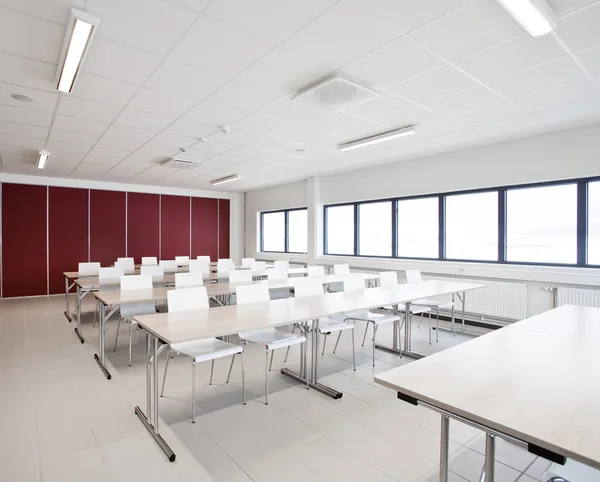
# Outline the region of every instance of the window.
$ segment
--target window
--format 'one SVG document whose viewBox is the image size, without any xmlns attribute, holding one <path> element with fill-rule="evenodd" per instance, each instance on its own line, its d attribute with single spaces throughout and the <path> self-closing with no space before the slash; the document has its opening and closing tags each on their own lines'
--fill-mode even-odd
<svg viewBox="0 0 600 482">
<path fill-rule="evenodd" d="M 498 191 L 446 196 L 446 258 L 451 259 L 478 260 L 498 261 Z"/>
<path fill-rule="evenodd" d="M 326 225 L 325 229 L 327 234 L 325 246 L 325 254 L 354 255 L 354 243 L 355 239 L 354 230 L 354 205 L 344 205 L 342 206 L 331 206 L 326 208 L 325 213 Z"/>
<path fill-rule="evenodd" d="M 600 181 L 590 182 L 588 186 L 588 264 L 595 265 L 600 265 Z"/>
<path fill-rule="evenodd" d="M 577 263 L 577 184 L 570 184 L 507 190 L 507 211 L 506 215 L 507 229 L 507 262 L 525 262 L 573 264 Z"/>
<path fill-rule="evenodd" d="M 438 258 L 439 254 L 439 197 L 425 198 L 402 200 L 398 201 L 397 212 L 397 256 L 402 257 L 429 258 Z"/>
<path fill-rule="evenodd" d="M 370 256 L 386 256 L 388 257 L 392 255 L 392 204 L 390 200 L 386 202 L 376 202 L 359 204 L 358 208 L 359 230 L 359 255 Z"/>
<path fill-rule="evenodd" d="M 307 209 L 302 209 L 284 210 L 282 211 L 261 213 L 261 251 L 266 252 L 275 252 L 306 253 L 307 249 Z"/>
</svg>

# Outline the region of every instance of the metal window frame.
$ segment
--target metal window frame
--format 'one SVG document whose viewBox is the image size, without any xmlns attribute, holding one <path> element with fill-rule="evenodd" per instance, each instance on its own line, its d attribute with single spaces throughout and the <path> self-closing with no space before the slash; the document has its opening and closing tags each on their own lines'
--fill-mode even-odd
<svg viewBox="0 0 600 482">
<path fill-rule="evenodd" d="M 308 254 L 305 252 L 289 251 L 289 213 L 296 211 L 307 211 L 307 207 L 299 207 L 295 208 L 283 209 L 260 212 L 260 252 L 266 253 L 287 254 Z M 264 250 L 264 214 L 276 214 L 278 213 L 284 213 L 284 251 L 268 251 Z"/>
</svg>

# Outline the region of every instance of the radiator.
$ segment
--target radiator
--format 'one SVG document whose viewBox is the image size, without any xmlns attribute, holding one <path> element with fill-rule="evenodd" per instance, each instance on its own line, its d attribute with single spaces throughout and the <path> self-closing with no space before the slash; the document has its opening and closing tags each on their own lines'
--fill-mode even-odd
<svg viewBox="0 0 600 482">
<path fill-rule="evenodd" d="M 451 278 L 436 276 L 423 276 L 423 280 L 436 280 L 479 283 L 486 285 L 484 288 L 466 292 L 466 312 L 469 313 L 479 315 L 483 318 L 488 317 L 498 318 L 512 320 L 521 320 L 526 318 L 526 284 L 505 282 L 495 282 L 483 279 L 467 279 Z M 451 301 L 452 295 L 447 295 L 434 298 L 437 299 Z M 458 309 L 462 308 L 457 296 L 456 300 Z"/>
<path fill-rule="evenodd" d="M 600 290 L 586 289 L 564 288 L 560 287 L 556 289 L 556 306 L 559 306 L 567 304 L 595 307 L 600 307 Z"/>
</svg>

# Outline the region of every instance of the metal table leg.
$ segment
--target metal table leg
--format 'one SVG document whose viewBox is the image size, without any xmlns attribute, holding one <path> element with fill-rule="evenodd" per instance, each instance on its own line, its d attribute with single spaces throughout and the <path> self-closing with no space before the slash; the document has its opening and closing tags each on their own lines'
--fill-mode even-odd
<svg viewBox="0 0 600 482">
<path fill-rule="evenodd" d="M 86 294 L 82 294 L 82 291 L 80 285 L 77 285 L 76 308 L 76 313 L 77 325 L 74 329 L 75 334 L 77 335 L 79 339 L 82 344 L 84 343 L 84 339 L 81 334 L 81 301 L 84 295 Z"/>
<path fill-rule="evenodd" d="M 69 279 L 66 275 L 65 278 L 65 311 L 64 313 L 69 322 L 72 322 L 72 319 L 70 311 L 70 292 L 71 288 L 76 284 L 74 282 L 70 284 L 69 283 Z"/>
<path fill-rule="evenodd" d="M 440 476 L 439 478 L 440 482 L 448 482 L 448 474 L 449 452 L 449 417 L 441 414 L 441 434 L 440 457 Z"/>
<path fill-rule="evenodd" d="M 401 356 L 403 353 L 400 341 L 401 322 L 396 320 L 393 324 L 393 336 L 392 345 L 381 343 L 376 343 L 375 348 L 388 352 L 397 354 Z M 398 305 L 393 305 L 394 315 L 399 316 Z M 407 311 L 405 311 L 404 316 L 405 323 L 407 323 Z M 410 303 L 408 303 L 406 310 L 410 309 Z M 405 347 L 406 345 L 406 339 L 405 341 Z"/>
<path fill-rule="evenodd" d="M 494 476 L 495 454 L 495 435 L 490 433 L 486 433 L 485 458 L 484 473 L 482 471 L 481 480 L 487 482 L 494 482 Z"/>
<path fill-rule="evenodd" d="M 465 325 L 465 303 L 466 291 L 463 291 L 462 296 L 461 303 L 462 301 L 462 333 L 464 333 Z"/>
<path fill-rule="evenodd" d="M 109 371 L 106 366 L 105 359 L 105 326 L 106 322 L 112 315 L 116 310 L 118 306 L 114 307 L 106 316 L 106 306 L 104 303 L 100 302 L 99 312 L 100 310 L 98 327 L 99 331 L 98 336 L 98 348 L 99 354 L 94 354 L 94 358 L 102 371 L 108 380 L 112 379 Z"/>
</svg>

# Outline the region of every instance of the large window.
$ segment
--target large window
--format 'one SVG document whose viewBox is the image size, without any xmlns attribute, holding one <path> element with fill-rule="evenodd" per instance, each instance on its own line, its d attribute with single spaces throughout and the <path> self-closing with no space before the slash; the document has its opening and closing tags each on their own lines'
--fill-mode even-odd
<svg viewBox="0 0 600 482">
<path fill-rule="evenodd" d="M 325 254 L 353 255 L 355 251 L 355 238 L 354 205 L 344 205 L 338 206 L 327 207 L 325 212 L 326 228 L 327 235 L 325 245 Z"/>
<path fill-rule="evenodd" d="M 521 188 L 507 190 L 506 210 L 507 262 L 524 262 L 573 264 L 577 263 L 577 184 L 570 184 L 531 188 Z"/>
<path fill-rule="evenodd" d="M 400 200 L 397 205 L 397 256 L 402 257 L 427 258 L 438 258 L 439 254 L 439 199 L 434 197 L 416 199 Z"/>
<path fill-rule="evenodd" d="M 588 200 L 588 264 L 595 265 L 600 265 L 600 181 L 598 181 L 589 183 Z"/>
<path fill-rule="evenodd" d="M 261 251 L 266 252 L 276 252 L 305 253 L 307 250 L 307 209 L 303 209 L 285 210 L 281 211 L 261 213 Z"/>
<path fill-rule="evenodd" d="M 376 202 L 359 204 L 358 208 L 359 224 L 359 254 L 366 256 L 381 256 L 390 257 L 392 254 L 392 201 Z"/>
<path fill-rule="evenodd" d="M 472 260 L 481 260 L 494 261 L 498 259 L 498 191 L 468 194 L 447 196 L 445 209 L 446 219 L 446 255 L 447 259 Z"/>
</svg>

